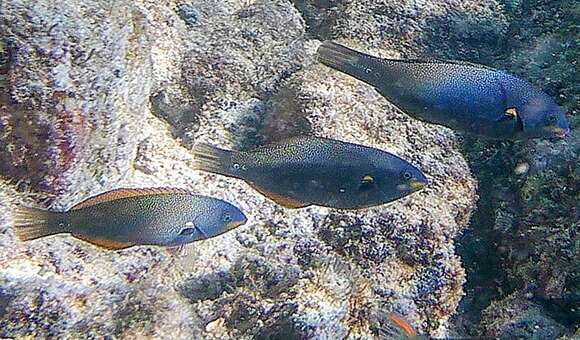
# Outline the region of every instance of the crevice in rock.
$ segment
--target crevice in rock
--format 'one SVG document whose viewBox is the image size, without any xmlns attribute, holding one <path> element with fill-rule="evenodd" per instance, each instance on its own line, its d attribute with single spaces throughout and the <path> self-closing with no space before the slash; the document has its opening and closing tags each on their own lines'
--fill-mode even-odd
<svg viewBox="0 0 580 340">
<path fill-rule="evenodd" d="M 344 0 L 293 0 L 293 3 L 296 8 L 301 14 L 306 24 L 306 35 L 310 38 L 321 40 L 333 39 L 334 35 L 333 30 L 339 13 L 338 8 L 347 1 Z"/>
</svg>

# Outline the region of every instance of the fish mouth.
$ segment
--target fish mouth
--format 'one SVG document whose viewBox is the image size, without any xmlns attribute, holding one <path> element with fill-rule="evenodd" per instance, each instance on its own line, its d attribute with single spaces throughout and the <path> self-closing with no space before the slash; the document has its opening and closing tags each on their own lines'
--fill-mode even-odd
<svg viewBox="0 0 580 340">
<path fill-rule="evenodd" d="M 414 180 L 416 181 L 411 181 L 409 185 L 410 187 L 413 191 L 417 191 L 422 189 L 425 188 L 426 184 L 425 182 L 421 181 L 420 181 Z"/>
<path fill-rule="evenodd" d="M 426 187 L 427 183 L 423 181 L 417 180 L 412 180 L 405 184 L 398 185 L 397 188 L 399 191 L 408 192 L 413 192 L 418 191 Z"/>
<path fill-rule="evenodd" d="M 233 222 L 228 223 L 227 227 L 229 228 L 227 229 L 233 229 L 243 225 L 247 222 L 247 219 L 242 219 L 244 220 L 235 221 L 231 221 Z"/>
</svg>

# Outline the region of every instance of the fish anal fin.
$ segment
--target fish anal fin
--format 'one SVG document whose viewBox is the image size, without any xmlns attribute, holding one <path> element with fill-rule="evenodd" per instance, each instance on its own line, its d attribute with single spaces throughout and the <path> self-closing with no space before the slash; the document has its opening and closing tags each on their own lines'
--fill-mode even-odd
<svg viewBox="0 0 580 340">
<path fill-rule="evenodd" d="M 89 198 L 81 202 L 74 206 L 71 210 L 76 210 L 95 205 L 101 203 L 130 197 L 151 195 L 160 194 L 177 194 L 175 193 L 189 194 L 189 191 L 185 189 L 175 188 L 166 188 L 163 187 L 159 188 L 137 188 L 133 189 L 123 188 L 117 189 L 103 193 L 97 195 Z"/>
<path fill-rule="evenodd" d="M 134 246 L 135 244 L 129 242 L 125 242 L 96 238 L 83 235 L 73 234 L 73 236 L 77 238 L 87 242 L 105 249 L 112 250 L 118 250 L 128 248 Z"/>
<path fill-rule="evenodd" d="M 312 204 L 300 201 L 284 196 L 280 194 L 271 192 L 262 188 L 258 186 L 254 183 L 249 183 L 252 188 L 253 188 L 264 196 L 275 202 L 280 205 L 286 208 L 292 209 L 296 209 L 306 207 Z"/>
</svg>

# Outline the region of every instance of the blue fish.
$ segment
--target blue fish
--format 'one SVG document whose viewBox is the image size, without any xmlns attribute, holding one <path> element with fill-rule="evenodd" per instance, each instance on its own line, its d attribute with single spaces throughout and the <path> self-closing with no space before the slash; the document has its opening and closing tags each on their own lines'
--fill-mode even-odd
<svg viewBox="0 0 580 340">
<path fill-rule="evenodd" d="M 199 144 L 193 150 L 196 160 L 195 167 L 198 169 L 244 180 L 260 193 L 286 208 L 300 208 L 313 205 L 342 209 L 360 209 L 383 204 L 399 199 L 422 189 L 428 184 L 428 180 L 420 170 L 408 162 L 390 153 L 366 146 L 312 136 L 298 136 L 247 151 L 224 150 L 211 145 Z"/>
<path fill-rule="evenodd" d="M 336 70 L 343 72 L 371 85 L 388 100 L 410 116 L 420 120 L 449 127 L 455 130 L 493 139 L 519 140 L 537 138 L 563 138 L 568 135 L 570 128 L 565 114 L 552 98 L 526 81 L 501 71 L 484 66 L 460 61 L 430 60 L 398 60 L 377 58 L 354 50 L 333 42 L 324 42 L 317 51 L 317 57 L 320 62 Z"/>
</svg>

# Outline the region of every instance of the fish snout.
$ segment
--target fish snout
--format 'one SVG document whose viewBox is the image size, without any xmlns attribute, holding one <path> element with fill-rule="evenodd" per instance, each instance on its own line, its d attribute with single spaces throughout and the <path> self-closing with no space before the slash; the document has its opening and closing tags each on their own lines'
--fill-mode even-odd
<svg viewBox="0 0 580 340">
<path fill-rule="evenodd" d="M 246 216 L 240 210 L 234 217 L 227 225 L 228 230 L 229 229 L 233 229 L 245 224 L 248 220 Z"/>
<path fill-rule="evenodd" d="M 423 189 L 428 183 L 428 181 L 426 179 L 425 181 L 421 180 L 412 180 L 409 185 L 412 190 L 413 191 L 417 191 Z"/>
</svg>

